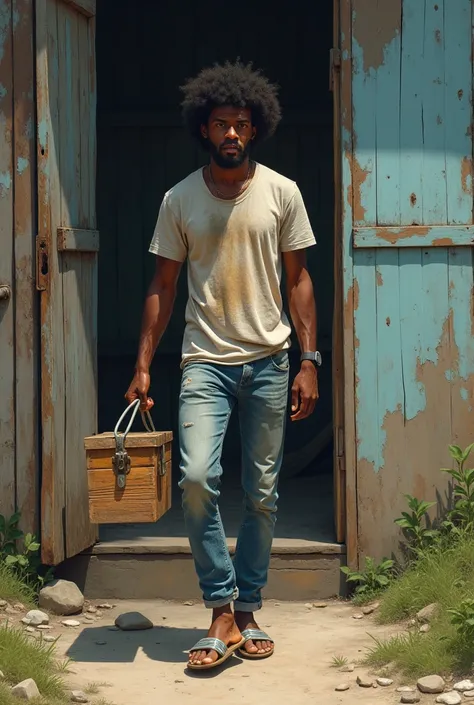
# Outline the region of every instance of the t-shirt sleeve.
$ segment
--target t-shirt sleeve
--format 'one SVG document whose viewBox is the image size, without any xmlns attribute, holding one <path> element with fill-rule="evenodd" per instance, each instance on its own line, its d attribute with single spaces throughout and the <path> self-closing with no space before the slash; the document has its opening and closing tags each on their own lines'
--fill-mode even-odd
<svg viewBox="0 0 474 705">
<path fill-rule="evenodd" d="M 282 252 L 286 252 L 305 248 L 316 244 L 316 240 L 312 229 L 302 195 L 298 187 L 295 187 L 295 191 L 285 210 L 282 222 L 280 236 L 280 248 Z"/>
<path fill-rule="evenodd" d="M 154 254 L 162 257 L 180 262 L 184 262 L 187 255 L 187 243 L 185 235 L 182 230 L 180 219 L 176 215 L 170 203 L 169 195 L 166 195 L 161 205 L 152 240 L 149 247 L 149 251 Z"/>
</svg>

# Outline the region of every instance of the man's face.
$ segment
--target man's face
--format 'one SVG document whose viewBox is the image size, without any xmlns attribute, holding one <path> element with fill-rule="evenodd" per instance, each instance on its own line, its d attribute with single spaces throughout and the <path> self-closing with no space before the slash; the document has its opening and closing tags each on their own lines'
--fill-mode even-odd
<svg viewBox="0 0 474 705">
<path fill-rule="evenodd" d="M 249 154 L 251 143 L 256 131 L 252 125 L 251 110 L 247 108 L 236 108 L 229 106 L 215 108 L 211 113 L 207 126 L 202 126 L 201 130 L 203 137 L 208 140 L 211 155 L 216 164 L 222 168 L 231 169 L 239 167 L 245 160 Z"/>
</svg>

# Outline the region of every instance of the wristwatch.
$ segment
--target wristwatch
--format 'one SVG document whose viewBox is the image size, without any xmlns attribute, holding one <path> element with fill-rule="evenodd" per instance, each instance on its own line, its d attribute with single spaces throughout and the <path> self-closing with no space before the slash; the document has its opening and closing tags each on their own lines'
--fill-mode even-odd
<svg viewBox="0 0 474 705">
<path fill-rule="evenodd" d="M 300 361 L 306 360 L 310 360 L 311 361 L 319 368 L 322 364 L 322 359 L 321 355 L 319 351 L 315 351 L 317 352 L 304 352 L 301 354 Z"/>
</svg>

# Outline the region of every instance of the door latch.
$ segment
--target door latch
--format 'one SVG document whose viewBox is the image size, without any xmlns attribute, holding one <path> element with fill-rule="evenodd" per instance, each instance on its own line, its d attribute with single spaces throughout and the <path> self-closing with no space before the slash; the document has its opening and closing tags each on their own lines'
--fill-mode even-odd
<svg viewBox="0 0 474 705">
<path fill-rule="evenodd" d="M 8 301 L 11 297 L 11 292 L 12 294 L 11 288 L 9 285 L 5 284 L 1 285 L 0 286 L 0 301 Z"/>
</svg>

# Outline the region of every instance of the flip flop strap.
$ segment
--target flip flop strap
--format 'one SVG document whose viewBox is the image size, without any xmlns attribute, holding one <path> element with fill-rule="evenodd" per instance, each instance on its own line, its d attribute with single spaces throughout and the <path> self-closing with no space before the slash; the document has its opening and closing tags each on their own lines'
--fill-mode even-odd
<svg viewBox="0 0 474 705">
<path fill-rule="evenodd" d="M 257 641 L 255 640 L 263 641 L 267 641 L 274 642 L 265 632 L 257 629 L 244 629 L 241 633 L 244 638 L 247 640 Z"/>
<path fill-rule="evenodd" d="M 194 647 L 191 648 L 189 652 L 193 652 L 201 650 L 214 650 L 222 657 L 224 656 L 228 649 L 225 643 L 219 639 L 215 638 L 206 637 L 197 642 Z"/>
</svg>

